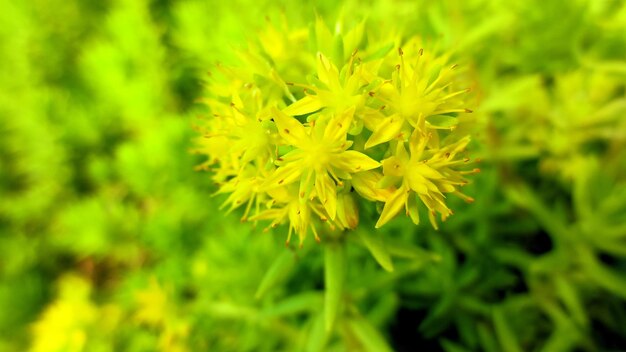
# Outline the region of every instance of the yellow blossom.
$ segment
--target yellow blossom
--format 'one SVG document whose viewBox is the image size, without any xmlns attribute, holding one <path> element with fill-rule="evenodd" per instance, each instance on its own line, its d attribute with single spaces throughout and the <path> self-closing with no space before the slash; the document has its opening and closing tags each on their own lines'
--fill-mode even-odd
<svg viewBox="0 0 626 352">
<path fill-rule="evenodd" d="M 286 108 L 284 113 L 294 116 L 303 115 L 317 111 L 322 108 L 326 108 L 333 112 L 355 111 L 363 106 L 365 99 L 362 89 L 366 83 L 361 74 L 363 66 L 359 65 L 355 68 L 353 63 L 356 52 L 351 57 L 350 61 L 345 65 L 340 73 L 336 66 L 321 53 L 316 54 L 318 58 L 317 65 L 317 78 L 314 85 L 299 85 L 317 94 L 313 95 L 307 95 Z"/>
<path fill-rule="evenodd" d="M 398 143 L 394 154 L 383 161 L 383 172 L 385 176 L 380 181 L 381 185 L 400 183 L 397 189 L 386 201 L 381 215 L 376 225 L 377 228 L 385 224 L 399 212 L 404 207 L 406 212 L 415 224 L 419 224 L 419 218 L 417 202 L 417 197 L 426 205 L 429 211 L 429 218 L 433 227 L 438 228 L 434 216 L 436 211 L 440 214 L 443 221 L 453 213 L 445 204 L 445 193 L 452 193 L 470 202 L 474 200 L 459 191 L 458 187 L 465 185 L 468 181 L 462 176 L 466 174 L 478 172 L 478 168 L 468 171 L 455 170 L 457 166 L 465 164 L 468 160 L 456 158 L 459 153 L 464 150 L 470 140 L 468 136 L 443 148 L 432 150 L 425 149 L 430 137 L 415 130 L 409 140 L 410 154 L 406 149 L 403 143 Z"/>
<path fill-rule="evenodd" d="M 83 351 L 87 342 L 89 330 L 98 319 L 98 308 L 90 300 L 91 287 L 88 281 L 75 275 L 69 275 L 62 278 L 60 282 L 60 291 L 59 298 L 47 307 L 41 317 L 33 326 L 33 333 L 34 337 L 31 351 L 35 352 L 40 351 L 52 352 L 59 351 Z"/>
<path fill-rule="evenodd" d="M 432 57 L 420 48 L 413 61 L 405 60 L 403 51 L 399 48 L 400 62 L 396 67 L 391 79 L 382 84 L 376 93 L 375 98 L 381 101 L 389 115 L 378 119 L 373 123 L 368 123 L 375 126 L 373 133 L 366 143 L 364 148 L 369 148 L 392 140 L 396 138 L 410 135 L 412 129 L 419 129 L 425 132 L 429 128 L 444 128 L 451 129 L 455 124 L 449 122 L 455 120 L 451 117 L 443 118 L 448 124 L 442 126 L 439 122 L 444 114 L 464 112 L 471 112 L 463 106 L 463 102 L 454 98 L 468 91 L 468 89 L 452 91 L 450 80 L 456 67 L 452 65 L 445 65 L 447 60 L 446 56 L 438 57 Z M 435 117 L 429 122 L 430 116 Z"/>
<path fill-rule="evenodd" d="M 310 231 L 319 242 L 322 229 L 350 230 L 359 226 L 359 204 L 365 201 L 385 203 L 376 227 L 384 225 L 404 207 L 415 223 L 419 222 L 418 201 L 428 208 L 432 225 L 438 227 L 433 215 L 438 212 L 443 220 L 453 213 L 445 204 L 446 194 L 455 194 L 470 201 L 458 188 L 468 182 L 463 175 L 474 171 L 458 170 L 466 161 L 459 155 L 470 141 L 463 128 L 456 128 L 460 122 L 459 115 L 468 111 L 462 98 L 467 89 L 457 89 L 457 67 L 448 63 L 449 55 L 437 55 L 432 51 L 423 50 L 418 39 L 411 39 L 405 43 L 406 53 L 399 49 L 399 64 L 390 44 L 365 42 L 364 23 L 346 33 L 339 29 L 333 34 L 319 17 L 312 31 L 314 53 L 307 52 L 303 45 L 304 32 L 282 33 L 275 27 L 260 36 L 260 44 L 239 55 L 242 61 L 239 68 L 218 67 L 225 79 L 211 78 L 206 102 L 212 114 L 200 129 L 205 135 L 198 152 L 209 156 L 201 168 L 210 169 L 219 188 L 216 193 L 226 195 L 223 207 L 231 211 L 245 204 L 242 221 L 269 221 L 268 229 L 288 223 L 287 245 L 295 233 L 302 244 Z"/>
<path fill-rule="evenodd" d="M 379 167 L 379 163 L 366 155 L 354 150 L 347 150 L 353 143 L 347 140 L 347 129 L 349 128 L 354 109 L 352 108 L 340 115 L 317 120 L 306 128 L 296 119 L 275 109 L 274 117 L 279 133 L 286 143 L 295 148 L 277 160 L 279 166 L 271 176 L 265 181 L 265 186 L 269 189 L 299 181 L 300 186 L 298 193 L 301 201 L 306 201 L 314 187 L 317 197 L 324 207 L 329 217 L 334 220 L 336 215 L 336 188 L 343 184 L 342 179 L 349 179 L 351 174 Z"/>
</svg>

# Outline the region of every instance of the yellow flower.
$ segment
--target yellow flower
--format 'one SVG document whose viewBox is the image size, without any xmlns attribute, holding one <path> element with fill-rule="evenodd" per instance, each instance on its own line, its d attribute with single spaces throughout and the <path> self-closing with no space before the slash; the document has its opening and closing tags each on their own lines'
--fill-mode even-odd
<svg viewBox="0 0 626 352">
<path fill-rule="evenodd" d="M 318 202 L 304 202 L 299 199 L 296 186 L 292 184 L 290 185 L 269 190 L 268 193 L 272 200 L 270 204 L 271 208 L 260 212 L 250 218 L 250 221 L 267 220 L 272 221 L 268 228 L 274 228 L 286 221 L 289 221 L 289 228 L 286 243 L 288 247 L 293 233 L 298 234 L 300 245 L 302 245 L 310 228 L 316 241 L 320 241 L 313 214 L 322 221 L 328 221 L 328 217 L 325 214 L 324 208 Z"/>
<path fill-rule="evenodd" d="M 425 204 L 429 211 L 429 218 L 434 229 L 438 228 L 434 215 L 437 211 L 441 216 L 442 222 L 453 213 L 445 204 L 445 193 L 452 193 L 470 202 L 474 200 L 459 191 L 458 187 L 465 185 L 468 181 L 462 176 L 466 174 L 478 172 L 480 170 L 462 171 L 454 170 L 458 166 L 467 163 L 469 159 L 457 159 L 456 156 L 463 151 L 471 139 L 466 137 L 443 148 L 432 150 L 426 149 L 430 136 L 415 130 L 411 136 L 409 143 L 410 155 L 406 150 L 403 142 L 399 142 L 396 147 L 395 154 L 383 161 L 383 171 L 384 175 L 379 184 L 383 186 L 390 184 L 401 183 L 395 192 L 385 201 L 385 205 L 375 228 L 381 227 L 395 216 L 404 207 L 406 212 L 415 224 L 419 224 L 417 197 Z"/>
<path fill-rule="evenodd" d="M 334 220 L 336 215 L 337 199 L 336 193 L 337 187 L 343 185 L 342 180 L 351 178 L 351 174 L 380 167 L 380 163 L 366 155 L 354 150 L 347 150 L 353 143 L 347 140 L 347 132 L 355 108 L 351 108 L 339 116 L 327 116 L 313 121 L 307 128 L 297 120 L 276 109 L 274 111 L 274 119 L 279 133 L 285 142 L 295 148 L 278 159 L 277 163 L 279 167 L 268 178 L 264 184 L 264 188 L 270 189 L 300 181 L 298 194 L 301 201 L 306 201 L 315 187 L 316 196 L 324 207 L 329 217 Z"/>
<path fill-rule="evenodd" d="M 89 282 L 78 276 L 68 275 L 61 279 L 59 285 L 60 293 L 58 298 L 46 308 L 39 320 L 33 326 L 33 333 L 34 337 L 31 351 L 83 351 L 88 339 L 89 330 L 96 322 L 98 318 L 98 308 L 90 301 L 91 286 Z"/>
<path fill-rule="evenodd" d="M 317 77 L 313 85 L 298 84 L 298 85 L 316 93 L 315 95 L 307 95 L 294 103 L 283 110 L 284 113 L 294 116 L 304 115 L 325 108 L 333 112 L 355 111 L 361 108 L 364 104 L 365 98 L 362 89 L 367 82 L 362 77 L 361 72 L 364 66 L 360 65 L 354 66 L 354 62 L 355 52 L 351 57 L 350 61 L 343 67 L 341 73 L 333 63 L 321 53 L 316 54 L 318 58 L 317 65 Z"/>
<path fill-rule="evenodd" d="M 136 323 L 147 325 L 157 330 L 159 335 L 159 340 L 158 345 L 160 351 L 189 351 L 186 347 L 186 341 L 189 334 L 189 323 L 180 317 L 177 312 L 176 305 L 168 297 L 167 291 L 157 282 L 156 278 L 152 277 L 150 281 L 150 285 L 144 289 L 140 290 L 135 293 L 135 298 L 137 306 L 137 310 L 132 318 Z"/>
<path fill-rule="evenodd" d="M 406 42 L 407 54 L 400 50 L 400 64 L 396 66 L 392 46 L 365 42 L 364 22 L 352 31 L 331 33 L 319 17 L 311 34 L 318 53 L 308 53 L 302 47 L 303 32 L 282 33 L 273 27 L 267 35 L 261 35 L 260 44 L 240 55 L 242 62 L 239 69 L 219 68 L 225 79 L 211 78 L 209 90 L 211 96 L 205 100 L 213 115 L 200 130 L 206 135 L 198 152 L 210 157 L 201 167 L 213 171 L 213 178 L 219 186 L 218 194 L 227 194 L 223 207 L 230 211 L 246 204 L 242 221 L 270 221 L 269 229 L 288 222 L 287 245 L 295 232 L 302 244 L 310 230 L 319 242 L 319 225 L 338 230 L 355 229 L 359 223 L 359 202 L 385 202 L 377 227 L 384 225 L 404 207 L 415 223 L 419 222 L 418 199 L 428 207 L 432 226 L 437 227 L 434 216 L 438 212 L 444 221 L 453 212 L 445 205 L 445 196 L 451 193 L 472 201 L 457 189 L 466 183 L 464 175 L 474 171 L 463 171 L 456 169 L 466 162 L 457 156 L 467 146 L 469 139 L 458 126 L 458 113 L 469 112 L 460 98 L 468 89 L 455 89 L 457 72 L 448 62 L 448 56 L 425 55 L 415 38 Z M 410 153 L 404 148 L 408 141 Z M 305 88 L 304 95 L 296 90 Z M 366 53 L 362 61 L 359 53 Z M 302 84 L 306 76 L 308 83 Z"/>
<path fill-rule="evenodd" d="M 374 125 L 373 133 L 365 144 L 366 149 L 390 141 L 395 138 L 411 135 L 410 129 L 419 129 L 423 131 L 430 128 L 435 129 L 452 129 L 456 122 L 452 117 L 440 117 L 445 114 L 471 111 L 463 107 L 464 102 L 454 98 L 469 91 L 466 89 L 451 92 L 451 79 L 456 66 L 446 65 L 447 57 L 430 57 L 420 48 L 413 62 L 405 63 L 403 49 L 399 49 L 401 63 L 396 66 L 391 79 L 382 84 L 374 96 L 384 104 L 385 110 L 390 112 L 390 116 L 382 116 L 376 120 L 376 115 L 369 115 L 370 119 L 375 118 L 373 122 L 366 122 L 366 125 Z M 442 120 L 446 123 L 441 124 Z"/>
</svg>

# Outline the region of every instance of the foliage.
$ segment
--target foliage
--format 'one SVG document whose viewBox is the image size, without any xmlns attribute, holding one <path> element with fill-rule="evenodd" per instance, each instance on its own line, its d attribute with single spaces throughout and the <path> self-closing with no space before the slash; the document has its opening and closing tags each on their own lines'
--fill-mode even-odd
<svg viewBox="0 0 626 352">
<path fill-rule="evenodd" d="M 272 1 L 211 2 L 198 0 L 8 1 L 0 4 L 0 249 L 0 350 L 67 351 L 184 351 L 369 350 L 523 351 L 618 350 L 626 347 L 626 215 L 626 160 L 623 156 L 626 132 L 626 5 L 623 1 L 505 2 L 492 0 L 295 2 L 281 7 Z M 240 208 L 227 215 L 217 209 L 229 196 L 212 194 L 219 190 L 208 173 L 193 170 L 207 159 L 191 152 L 198 147 L 194 124 L 201 127 L 211 110 L 200 101 L 209 96 L 217 62 L 223 67 L 238 66 L 242 54 L 266 44 L 264 52 L 286 60 L 275 63 L 283 82 L 311 85 L 320 93 L 314 75 L 320 50 L 337 69 L 351 57 L 353 44 L 340 47 L 335 32 L 345 38 L 351 28 L 363 28 L 359 58 L 390 59 L 383 80 L 391 77 L 399 46 L 412 58 L 408 41 L 418 37 L 427 53 L 447 54 L 464 69 L 455 79 L 473 92 L 462 95 L 474 112 L 453 133 L 474 136 L 468 147 L 473 158 L 481 159 L 481 171 L 462 191 L 476 199 L 472 205 L 450 196 L 445 205 L 455 213 L 436 230 L 402 215 L 374 230 L 384 206 L 370 202 L 359 202 L 359 226 L 347 235 L 289 250 L 280 244 L 289 231 L 283 225 L 269 231 L 238 220 L 244 213 Z M 286 34 L 296 36 L 280 46 L 271 38 Z M 315 25 L 321 20 L 336 27 L 326 33 Z M 295 100 L 304 99 L 303 91 L 288 87 Z"/>
</svg>

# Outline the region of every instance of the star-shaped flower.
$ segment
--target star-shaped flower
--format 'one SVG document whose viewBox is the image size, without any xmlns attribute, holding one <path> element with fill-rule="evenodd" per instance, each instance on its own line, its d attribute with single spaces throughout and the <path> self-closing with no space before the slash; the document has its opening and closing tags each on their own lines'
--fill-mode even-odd
<svg viewBox="0 0 626 352">
<path fill-rule="evenodd" d="M 396 147 L 395 154 L 382 161 L 384 176 L 379 183 L 382 188 L 400 183 L 395 192 L 385 201 L 385 205 L 376 226 L 378 229 L 398 214 L 403 207 L 416 225 L 419 223 L 419 219 L 417 197 L 429 208 L 429 219 L 435 229 L 438 227 L 434 216 L 436 212 L 440 213 L 443 222 L 453 212 L 445 205 L 445 193 L 452 193 L 470 202 L 474 200 L 459 191 L 458 187 L 465 185 L 467 181 L 462 175 L 478 172 L 479 170 L 464 171 L 454 170 L 458 166 L 467 163 L 469 159 L 456 159 L 457 155 L 464 150 L 471 138 L 467 137 L 440 149 L 432 150 L 426 149 L 430 136 L 423 134 L 416 130 L 411 136 L 409 143 L 410 155 L 406 150 L 403 142 L 399 142 Z"/>
<path fill-rule="evenodd" d="M 271 189 L 299 181 L 299 190 L 298 194 L 301 201 L 307 201 L 314 187 L 316 196 L 324 207 L 330 218 L 335 219 L 337 204 L 336 188 L 344 183 L 340 180 L 351 179 L 351 174 L 380 167 L 380 163 L 362 153 L 349 149 L 353 143 L 347 139 L 347 132 L 355 108 L 350 108 L 342 114 L 312 121 L 309 126 L 305 126 L 296 119 L 274 108 L 274 120 L 280 135 L 288 145 L 293 146 L 294 149 L 277 159 L 278 168 L 267 179 L 264 184 L 264 189 Z"/>
</svg>

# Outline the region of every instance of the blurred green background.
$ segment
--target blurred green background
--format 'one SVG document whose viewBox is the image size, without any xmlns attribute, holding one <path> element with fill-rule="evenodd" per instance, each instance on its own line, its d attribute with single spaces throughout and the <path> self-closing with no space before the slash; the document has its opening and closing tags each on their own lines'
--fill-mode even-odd
<svg viewBox="0 0 626 352">
<path fill-rule="evenodd" d="M 433 2 L 425 1 L 302 1 L 279 5 L 274 1 L 126 0 L 88 1 L 75 0 L 3 0 L 0 9 L 0 351 L 438 351 L 622 351 L 626 349 L 626 75 L 626 4 L 622 1 L 515 1 L 481 0 Z M 307 26 L 318 14 L 331 24 L 340 19 L 353 24 L 365 18 L 370 29 L 393 27 L 408 35 L 419 35 L 455 52 L 474 84 L 475 135 L 472 155 L 482 158 L 481 171 L 467 193 L 477 200 L 473 205 L 452 202 L 456 214 L 438 231 L 400 218 L 374 233 L 393 260 L 394 272 L 385 272 L 365 247 L 350 242 L 341 320 L 331 333 L 323 329 L 323 250 L 310 243 L 295 253 L 284 248 L 284 227 L 267 234 L 217 210 L 222 198 L 210 196 L 215 190 L 207 173 L 193 170 L 204 159 L 190 152 L 194 146 L 194 119 L 207 111 L 197 100 L 203 96 L 203 81 L 216 62 L 233 63 L 236 52 L 274 20 L 285 18 L 294 27 Z M 372 231 L 377 211 L 367 205 L 361 212 L 362 231 Z"/>
</svg>

